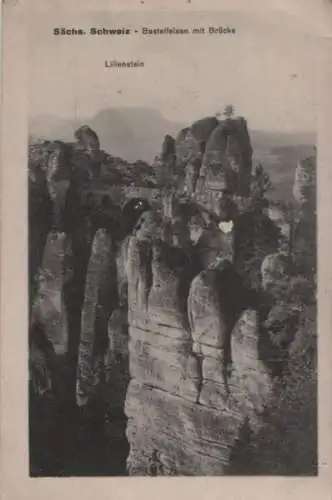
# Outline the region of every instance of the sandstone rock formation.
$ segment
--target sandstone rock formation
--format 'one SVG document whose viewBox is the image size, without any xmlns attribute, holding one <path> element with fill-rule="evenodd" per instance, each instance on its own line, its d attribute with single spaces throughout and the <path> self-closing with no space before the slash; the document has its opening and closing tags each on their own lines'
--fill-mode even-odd
<svg viewBox="0 0 332 500">
<path fill-rule="evenodd" d="M 248 309 L 243 312 L 236 325 L 232 333 L 231 341 L 233 366 L 234 367 L 230 381 L 231 393 L 241 413 L 247 416 L 253 429 L 258 428 L 262 424 L 259 420 L 259 416 L 268 404 L 273 395 L 273 383 L 269 369 L 261 358 L 260 351 L 260 323 L 257 311 Z"/>
<path fill-rule="evenodd" d="M 269 218 L 275 225 L 279 229 L 278 244 L 278 248 L 280 251 L 291 252 L 291 248 L 293 233 L 292 235 L 293 227 L 293 206 L 284 206 L 279 203 L 274 203 L 270 202 L 268 207 L 266 211 Z"/>
<path fill-rule="evenodd" d="M 29 245 L 29 284 L 30 290 L 33 290 L 35 277 L 39 267 L 41 266 L 48 233 L 51 229 L 52 225 L 52 204 L 47 185 L 46 173 L 41 164 L 29 164 L 28 195 L 28 219 L 29 241 L 31 242 Z M 30 298 L 30 307 L 31 305 L 31 296 Z"/>
<path fill-rule="evenodd" d="M 292 250 L 294 255 L 294 259 L 301 273 L 315 279 L 317 263 L 316 234 L 317 229 L 316 198 L 316 157 L 312 156 L 298 163 L 295 174 L 294 188 L 293 193 L 298 205 L 294 225 L 292 244 Z"/>
<path fill-rule="evenodd" d="M 313 208 L 316 200 L 316 157 L 313 156 L 298 162 L 295 174 L 295 178 L 293 192 L 295 200 L 302 206 L 306 206 L 309 202 Z"/>
<path fill-rule="evenodd" d="M 175 145 L 175 139 L 171 136 L 167 134 L 164 139 L 161 149 L 161 153 L 156 156 L 154 163 L 154 167 L 156 171 L 156 176 L 158 183 L 162 186 L 168 187 L 172 185 L 176 177 L 175 166 L 176 162 Z"/>
<path fill-rule="evenodd" d="M 121 443 L 122 457 L 127 453 L 126 437 L 130 448 L 127 460 L 128 474 L 135 475 L 224 475 L 236 470 L 251 471 L 251 464 L 235 456 L 240 449 L 252 459 L 255 448 L 269 428 L 266 417 L 282 393 L 275 379 L 281 380 L 298 344 L 302 342 L 297 333 L 300 315 L 313 304 L 313 280 L 308 279 L 308 291 L 297 293 L 295 283 L 309 264 L 314 268 L 312 247 L 306 244 L 308 239 L 314 240 L 315 214 L 313 209 L 314 161 L 301 162 L 297 170 L 294 192 L 300 210 L 294 225 L 293 212 L 267 202 L 263 195 L 256 199 L 250 187 L 252 149 L 246 122 L 243 118 L 219 119 L 207 116 L 179 132 L 176 140 L 166 135 L 157 163 L 151 166 L 139 162 L 129 164 L 100 150 L 98 136 L 85 125 L 75 132 L 77 142 L 65 145 L 56 141 L 38 146 L 31 153 L 29 173 L 30 279 L 31 284 L 40 266 L 51 267 L 53 272 L 52 286 L 62 291 L 48 301 L 35 300 L 32 317 L 40 324 L 47 323 L 46 335 L 32 345 L 31 352 L 42 378 L 41 387 L 49 391 L 49 369 L 41 339 L 52 338 L 52 320 L 66 324 L 67 366 L 71 373 L 66 391 L 76 397 L 76 405 L 95 412 L 93 403 L 101 406 L 99 427 L 108 419 L 108 431 L 114 443 Z M 50 231 L 53 227 L 66 233 L 53 246 Z"/>
<path fill-rule="evenodd" d="M 176 161 L 178 167 L 183 167 L 188 163 L 192 161 L 196 158 L 201 158 L 202 154 L 201 146 L 199 141 L 195 139 L 192 133 L 191 128 L 187 128 L 180 132 L 176 140 Z"/>
<path fill-rule="evenodd" d="M 191 276 L 190 261 L 189 256 L 180 248 L 171 246 L 161 241 L 156 241 L 153 246 L 151 266 L 152 276 L 152 284 L 150 289 L 148 303 L 149 311 L 149 315 L 156 323 L 167 324 L 171 326 L 178 327 L 185 326 L 186 322 L 186 299 L 189 288 Z"/>
<path fill-rule="evenodd" d="M 212 264 L 221 259 L 227 259 L 232 262 L 234 255 L 234 232 L 225 233 L 218 225 L 211 223 L 207 228 L 203 229 L 193 249 L 196 252 L 197 256 L 204 268 L 208 267 Z"/>
<path fill-rule="evenodd" d="M 292 245 L 292 249 L 294 257 L 294 260 L 300 272 L 306 276 L 311 276 L 314 281 L 317 271 L 317 249 L 316 244 L 317 234 L 317 223 L 316 214 L 310 210 L 302 212 L 294 223 L 294 227 Z"/>
<path fill-rule="evenodd" d="M 199 399 L 200 403 L 215 407 L 223 407 L 228 396 L 228 370 L 232 362 L 231 345 L 231 336 L 234 325 L 245 303 L 245 291 L 239 278 L 231 263 L 226 260 L 222 260 L 200 273 L 192 281 L 188 298 L 188 308 L 190 328 L 193 339 L 193 349 L 199 357 L 202 371 L 202 383 Z"/>
<path fill-rule="evenodd" d="M 205 146 L 214 129 L 218 126 L 219 122 L 216 117 L 208 117 L 195 121 L 191 126 L 191 133 L 195 138 L 201 145 L 201 150 L 205 149 Z"/>
<path fill-rule="evenodd" d="M 130 453 L 127 460 L 130 475 L 149 475 L 149 464 L 157 451 L 160 475 L 182 474 L 187 475 L 221 475 L 227 473 L 230 463 L 232 451 L 246 417 L 254 428 L 259 428 L 257 415 L 268 401 L 272 385 L 268 372 L 259 359 L 258 348 L 258 326 L 250 311 L 241 318 L 240 326 L 235 326 L 232 348 L 235 374 L 225 383 L 225 373 L 223 369 L 226 330 L 230 340 L 230 333 L 239 314 L 228 308 L 228 299 L 235 310 L 240 304 L 226 293 L 230 285 L 226 273 L 234 273 L 231 264 L 224 263 L 224 269 L 210 271 L 216 272 L 223 290 L 223 314 L 220 309 L 220 303 L 215 301 L 208 312 L 200 317 L 197 307 L 208 307 L 215 286 L 211 281 L 209 297 L 204 296 L 206 286 L 198 287 L 193 283 L 197 300 L 189 299 L 191 310 L 190 315 L 191 331 L 180 326 L 176 328 L 158 323 L 158 319 L 149 318 L 144 327 L 130 326 L 129 332 L 130 338 L 129 363 L 132 378 L 127 391 L 125 410 L 128 417 L 127 434 L 130 445 Z M 241 352 L 243 342 L 248 343 L 248 359 Z M 237 286 L 230 288 L 238 300 L 239 291 Z M 205 332 L 206 338 L 198 340 L 197 336 Z M 199 331 L 201 322 L 203 330 Z"/>
<path fill-rule="evenodd" d="M 173 163 L 175 159 L 175 139 L 171 136 L 167 134 L 164 139 L 162 147 L 162 151 L 161 156 L 162 161 Z"/>
<path fill-rule="evenodd" d="M 206 144 L 202 167 L 200 175 L 204 177 L 208 176 L 209 169 L 213 165 L 219 165 L 223 167 L 225 174 L 231 176 L 230 171 L 236 174 L 237 184 L 233 181 L 227 185 L 225 183 L 225 189 L 235 189 L 240 195 L 245 196 L 249 194 L 251 170 L 251 159 L 252 151 L 246 121 L 242 118 L 235 119 L 228 119 L 220 122 L 218 126 L 212 132 Z"/>
<path fill-rule="evenodd" d="M 310 275 L 313 280 L 316 273 L 317 262 L 316 249 L 316 232 L 317 228 L 316 203 L 316 157 L 310 157 L 299 162 L 296 170 L 293 193 L 298 205 L 298 209 L 294 224 L 292 244 L 292 249 L 295 261 L 300 271 L 305 275 Z"/>
<path fill-rule="evenodd" d="M 63 230 L 64 220 L 63 222 L 66 196 L 70 183 L 71 174 L 70 167 L 70 160 L 71 152 L 70 147 L 60 142 L 57 147 L 50 155 L 47 162 L 47 170 L 46 170 L 48 189 L 53 205 L 53 219 L 55 228 L 59 231 Z"/>
<path fill-rule="evenodd" d="M 98 135 L 88 126 L 86 124 L 75 131 L 74 135 L 79 144 L 83 146 L 85 150 L 100 150 L 100 145 Z"/>
<path fill-rule="evenodd" d="M 103 374 L 103 364 L 108 342 L 108 323 L 111 312 L 117 306 L 117 288 L 114 257 L 112 253 L 112 239 L 105 229 L 100 229 L 95 234 L 86 275 L 86 280 L 82 313 L 82 319 L 78 358 L 77 389 L 76 396 L 79 407 L 86 404 L 100 382 L 100 378 Z"/>
<path fill-rule="evenodd" d="M 219 122 L 215 117 L 206 117 L 195 122 L 189 127 L 180 131 L 176 140 L 175 152 L 176 154 L 176 164 L 178 169 L 184 169 L 185 175 L 184 183 L 186 192 L 191 195 L 194 193 L 198 180 L 205 148 L 208 139 L 212 132 L 217 126 Z"/>
<path fill-rule="evenodd" d="M 261 286 L 261 266 L 264 259 L 267 255 L 275 253 L 278 248 L 279 231 L 275 224 L 261 211 L 252 211 L 240 215 L 235 221 L 234 234 L 234 264 L 237 270 L 249 286 L 256 289 Z"/>
<path fill-rule="evenodd" d="M 292 258 L 288 254 L 277 253 L 266 256 L 263 261 L 261 269 L 262 279 L 262 286 L 265 291 L 270 287 L 274 285 L 286 277 L 290 277 L 292 270 Z"/>
</svg>

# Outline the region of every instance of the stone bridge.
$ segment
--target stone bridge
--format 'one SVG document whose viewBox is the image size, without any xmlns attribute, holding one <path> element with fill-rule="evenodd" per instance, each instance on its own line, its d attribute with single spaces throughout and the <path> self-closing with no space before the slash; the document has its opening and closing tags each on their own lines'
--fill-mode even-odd
<svg viewBox="0 0 332 500">
<path fill-rule="evenodd" d="M 88 185 L 83 187 L 80 191 L 80 198 L 82 205 L 86 204 L 90 195 L 94 206 L 100 206 L 105 198 L 105 197 L 109 197 L 110 201 L 122 209 L 124 208 L 126 204 L 132 200 L 143 199 L 147 201 L 152 207 L 157 207 L 161 205 L 161 188 L 157 187 L 150 187 L 133 185 L 127 186 L 119 185 L 115 185 L 107 182 L 107 179 L 100 178 L 93 181 Z"/>
</svg>

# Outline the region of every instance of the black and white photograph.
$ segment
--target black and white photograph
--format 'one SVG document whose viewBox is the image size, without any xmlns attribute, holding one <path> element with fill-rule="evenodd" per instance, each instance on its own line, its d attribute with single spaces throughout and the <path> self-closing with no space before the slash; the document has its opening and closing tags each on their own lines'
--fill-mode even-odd
<svg viewBox="0 0 332 500">
<path fill-rule="evenodd" d="M 28 127 L 26 172 L 28 191 L 28 291 L 28 374 L 29 474 L 31 478 L 138 476 L 318 476 L 317 365 L 317 299 L 316 188 L 317 134 L 315 62 L 317 43 L 307 26 L 279 13 L 269 17 L 258 11 L 151 10 L 142 1 L 131 11 L 31 10 L 28 17 Z"/>
</svg>

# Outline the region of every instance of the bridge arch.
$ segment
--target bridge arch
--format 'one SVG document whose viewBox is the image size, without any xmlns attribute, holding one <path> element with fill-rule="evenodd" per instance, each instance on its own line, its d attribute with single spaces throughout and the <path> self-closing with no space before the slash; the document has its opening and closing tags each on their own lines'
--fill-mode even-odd
<svg viewBox="0 0 332 500">
<path fill-rule="evenodd" d="M 131 232 L 134 227 L 138 221 L 142 213 L 152 210 L 152 205 L 145 199 L 136 197 L 131 199 L 127 202 L 125 204 L 122 208 L 122 213 L 128 232 Z"/>
</svg>

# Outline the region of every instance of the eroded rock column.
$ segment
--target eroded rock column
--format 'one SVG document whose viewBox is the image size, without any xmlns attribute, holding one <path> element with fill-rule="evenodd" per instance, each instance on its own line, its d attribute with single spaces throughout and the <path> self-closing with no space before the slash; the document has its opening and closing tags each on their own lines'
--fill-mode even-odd
<svg viewBox="0 0 332 500">
<path fill-rule="evenodd" d="M 111 312 L 115 308 L 117 301 L 116 269 L 112 252 L 112 242 L 111 237 L 105 229 L 99 229 L 96 233 L 93 241 L 91 255 L 87 270 L 81 321 L 81 332 L 79 346 L 77 373 L 76 399 L 79 406 L 85 405 L 98 388 L 104 369 L 104 358 L 108 345 L 108 323 Z"/>
<path fill-rule="evenodd" d="M 129 475 L 225 475 L 229 469 L 232 458 L 232 451 L 238 440 L 245 421 L 249 418 L 249 425 L 256 429 L 261 409 L 267 403 L 271 384 L 268 372 L 259 356 L 259 324 L 256 311 L 241 314 L 246 308 L 246 293 L 231 263 L 225 262 L 195 276 L 187 273 L 188 285 L 185 290 L 179 291 L 183 284 L 187 262 L 182 248 L 172 246 L 166 250 L 166 243 L 149 240 L 152 250 L 150 259 L 142 259 L 143 252 L 137 253 L 138 240 L 136 235 L 132 247 L 141 260 L 137 263 L 137 274 L 129 272 L 129 290 L 133 279 L 134 284 L 133 291 L 137 290 L 137 280 L 145 281 L 144 276 L 151 275 L 151 285 L 145 296 L 147 300 L 143 316 L 135 303 L 129 298 L 130 317 L 129 332 L 129 364 L 131 380 L 126 394 L 125 411 L 128 418 L 127 433 L 130 449 L 127 464 Z M 183 297 L 188 297 L 187 308 L 183 307 Z M 242 350 L 249 352 L 248 360 Z M 179 240 L 173 237 L 173 245 Z M 256 398 L 255 390 L 261 391 Z M 129 255 L 129 262 L 135 261 Z"/>
</svg>

